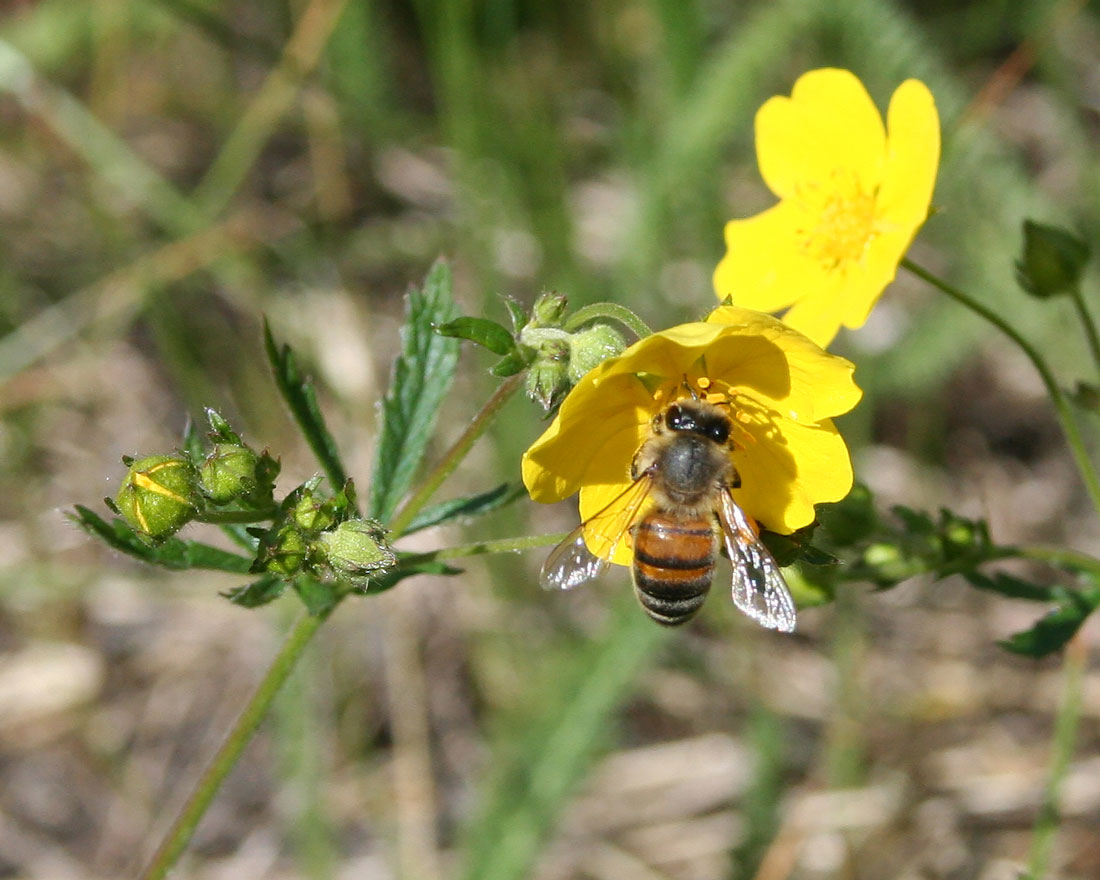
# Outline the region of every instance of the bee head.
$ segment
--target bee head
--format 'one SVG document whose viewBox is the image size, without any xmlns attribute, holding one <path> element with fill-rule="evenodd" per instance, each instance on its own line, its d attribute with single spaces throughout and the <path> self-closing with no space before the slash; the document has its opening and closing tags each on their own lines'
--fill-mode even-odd
<svg viewBox="0 0 1100 880">
<path fill-rule="evenodd" d="M 664 422 L 669 431 L 692 433 L 705 437 L 723 446 L 729 439 L 730 427 L 729 418 L 715 408 L 700 405 L 693 401 L 684 401 L 670 405 L 665 413 Z"/>
</svg>

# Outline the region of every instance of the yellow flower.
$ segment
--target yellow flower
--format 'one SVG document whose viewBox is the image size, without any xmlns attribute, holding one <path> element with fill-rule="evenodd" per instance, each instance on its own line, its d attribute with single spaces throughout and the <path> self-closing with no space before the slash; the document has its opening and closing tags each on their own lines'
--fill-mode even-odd
<svg viewBox="0 0 1100 880">
<path fill-rule="evenodd" d="M 824 347 L 832 341 L 841 326 L 861 327 L 880 294 L 895 275 L 898 264 L 928 214 L 940 152 L 939 122 L 932 95 L 924 84 L 910 78 L 892 94 L 886 127 L 861 82 L 849 70 L 821 69 L 804 74 L 795 84 L 790 98 L 774 96 L 759 109 L 755 120 L 757 157 L 762 178 L 781 202 L 753 218 L 729 221 L 724 232 L 728 251 L 715 270 L 714 283 L 719 299 L 770 312 L 790 307 L 783 320 Z"/>
<path fill-rule="evenodd" d="M 674 400 L 691 394 L 684 384 L 711 402 L 729 406 L 734 423 L 732 461 L 741 477 L 741 487 L 731 491 L 744 512 L 772 531 L 789 533 L 814 521 L 814 504 L 844 498 L 854 478 L 846 446 L 830 418 L 849 411 L 862 396 L 852 378 L 853 364 L 828 353 L 772 316 L 733 306 L 722 306 L 702 322 L 687 323 L 646 337 L 585 375 L 566 398 L 552 424 L 524 455 L 521 474 L 533 500 L 553 503 L 578 492 L 581 521 L 606 508 L 631 484 L 630 465 L 648 435 L 652 418 Z M 623 566 L 632 563 L 629 532 L 616 541 L 585 533 L 587 547 L 595 555 Z"/>
</svg>

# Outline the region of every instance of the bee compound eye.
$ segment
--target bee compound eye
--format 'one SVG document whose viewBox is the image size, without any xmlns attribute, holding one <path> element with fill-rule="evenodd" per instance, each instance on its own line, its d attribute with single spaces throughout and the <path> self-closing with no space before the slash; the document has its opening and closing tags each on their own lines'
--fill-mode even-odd
<svg viewBox="0 0 1100 880">
<path fill-rule="evenodd" d="M 680 406 L 676 405 L 672 405 L 667 410 L 665 418 L 666 425 L 671 429 L 676 430 L 680 429 L 684 414 Z"/>
<path fill-rule="evenodd" d="M 717 424 L 712 425 L 708 433 L 712 440 L 720 444 L 724 444 L 729 439 L 729 427 L 725 424 Z"/>
</svg>

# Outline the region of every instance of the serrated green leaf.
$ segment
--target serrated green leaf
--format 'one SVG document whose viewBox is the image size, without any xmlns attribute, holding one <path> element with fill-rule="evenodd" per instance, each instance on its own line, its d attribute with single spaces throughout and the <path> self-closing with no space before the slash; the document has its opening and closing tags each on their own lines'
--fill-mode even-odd
<svg viewBox="0 0 1100 880">
<path fill-rule="evenodd" d="M 233 603 L 248 608 L 253 608 L 265 605 L 278 598 L 284 593 L 288 585 L 285 581 L 273 575 L 268 575 L 254 582 L 219 593 Z"/>
<path fill-rule="evenodd" d="M 435 327 L 436 332 L 443 336 L 464 339 L 478 344 L 499 355 L 506 355 L 515 350 L 516 344 L 512 334 L 506 328 L 494 321 L 484 318 L 463 316 Z"/>
<path fill-rule="evenodd" d="M 266 318 L 264 324 L 264 335 L 265 349 L 279 390 L 291 413 L 333 487 L 343 486 L 347 478 L 336 444 L 328 430 L 316 399 L 316 395 L 311 381 L 301 373 L 296 356 L 288 345 L 277 346 Z"/>
<path fill-rule="evenodd" d="M 292 586 L 311 616 L 320 617 L 327 615 L 339 602 L 341 592 L 335 583 L 324 582 L 305 574 L 301 574 L 294 579 Z"/>
<path fill-rule="evenodd" d="M 175 570 L 183 570 L 195 568 L 224 571 L 240 574 L 248 573 L 253 560 L 201 542 L 170 538 L 158 544 L 150 544 L 140 536 L 121 519 L 115 518 L 109 523 L 87 508 L 78 504 L 69 518 L 90 534 L 100 539 L 118 551 L 148 563 Z"/>
<path fill-rule="evenodd" d="M 430 438 L 439 408 L 449 389 L 456 367 L 459 347 L 457 340 L 438 335 L 432 327 L 448 322 L 457 315 L 451 292 L 451 274 L 447 264 L 441 260 L 433 266 L 420 289 L 411 289 L 407 297 L 407 318 L 402 332 L 403 350 L 395 361 L 389 389 L 382 402 L 380 431 L 369 501 L 370 516 L 385 523 L 390 520 L 400 500 L 409 490 Z"/>
<path fill-rule="evenodd" d="M 1059 650 L 1073 637 L 1087 618 L 1100 604 L 1100 590 L 1094 588 L 1089 590 L 1070 590 L 1060 589 L 1057 605 L 1036 623 L 1031 629 L 1018 633 L 998 644 L 1012 652 L 1036 658 L 1046 656 Z"/>
<path fill-rule="evenodd" d="M 423 509 L 404 531 L 405 535 L 451 520 L 462 517 L 472 517 L 484 514 L 500 508 L 523 496 L 526 491 L 523 486 L 504 483 L 486 492 L 463 498 L 454 499 L 436 504 Z"/>
</svg>

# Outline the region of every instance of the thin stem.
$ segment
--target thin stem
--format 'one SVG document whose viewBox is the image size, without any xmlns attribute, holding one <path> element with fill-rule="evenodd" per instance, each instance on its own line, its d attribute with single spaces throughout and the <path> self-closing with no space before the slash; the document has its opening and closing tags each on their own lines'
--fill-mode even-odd
<svg viewBox="0 0 1100 880">
<path fill-rule="evenodd" d="M 491 540 L 452 546 L 405 558 L 402 562 L 414 561 L 418 562 L 455 559 L 479 555 L 520 552 L 526 550 L 558 544 L 571 533 L 563 532 Z"/>
<path fill-rule="evenodd" d="M 1011 548 L 1012 554 L 1020 557 L 1044 562 L 1050 565 L 1065 569 L 1089 574 L 1100 583 L 1100 559 L 1079 551 L 1057 547 L 1046 547 L 1030 545 L 1019 545 Z"/>
<path fill-rule="evenodd" d="M 305 616 L 296 624 L 220 748 L 200 778 L 194 791 L 164 838 L 149 865 L 141 876 L 141 880 L 161 880 L 175 863 L 192 836 L 198 824 L 223 781 L 233 767 L 308 643 L 326 618 L 322 616 Z"/>
<path fill-rule="evenodd" d="M 1063 394 L 1052 372 L 1040 353 L 1011 326 L 993 311 L 931 273 L 913 263 L 907 258 L 903 258 L 901 265 L 920 278 L 940 290 L 995 326 L 1015 343 L 1028 358 L 1036 369 L 1053 403 L 1068 444 L 1096 511 L 1100 514 L 1100 481 L 1089 457 L 1069 403 Z"/>
<path fill-rule="evenodd" d="M 628 329 L 640 340 L 652 334 L 652 330 L 631 310 L 617 304 L 604 302 L 592 304 L 581 308 L 571 315 L 564 325 L 563 329 L 569 332 L 576 331 L 586 323 L 602 318 L 616 321 Z"/>
<path fill-rule="evenodd" d="M 1084 299 L 1080 287 L 1076 286 L 1072 291 L 1071 296 L 1083 327 L 1095 365 L 1100 371 L 1100 334 Z"/>
<path fill-rule="evenodd" d="M 1028 863 L 1028 880 L 1042 880 L 1046 876 L 1049 859 L 1060 820 L 1059 805 L 1061 790 L 1073 752 L 1081 707 L 1083 677 L 1088 658 L 1085 643 L 1078 634 L 1067 647 L 1063 667 L 1063 688 L 1061 702 L 1056 720 L 1050 773 L 1034 828 Z"/>
<path fill-rule="evenodd" d="M 211 524 L 225 525 L 232 524 L 247 524 L 272 520 L 278 512 L 278 507 L 273 507 L 254 510 L 222 511 L 205 511 L 195 516 L 195 521 Z"/>
<path fill-rule="evenodd" d="M 476 441 L 486 430 L 501 407 L 519 387 L 522 380 L 522 374 L 517 374 L 503 382 L 480 410 L 466 429 L 438 463 L 415 494 L 404 504 L 388 526 L 395 537 L 402 535 L 434 493 L 446 479 L 457 467 Z"/>
</svg>

